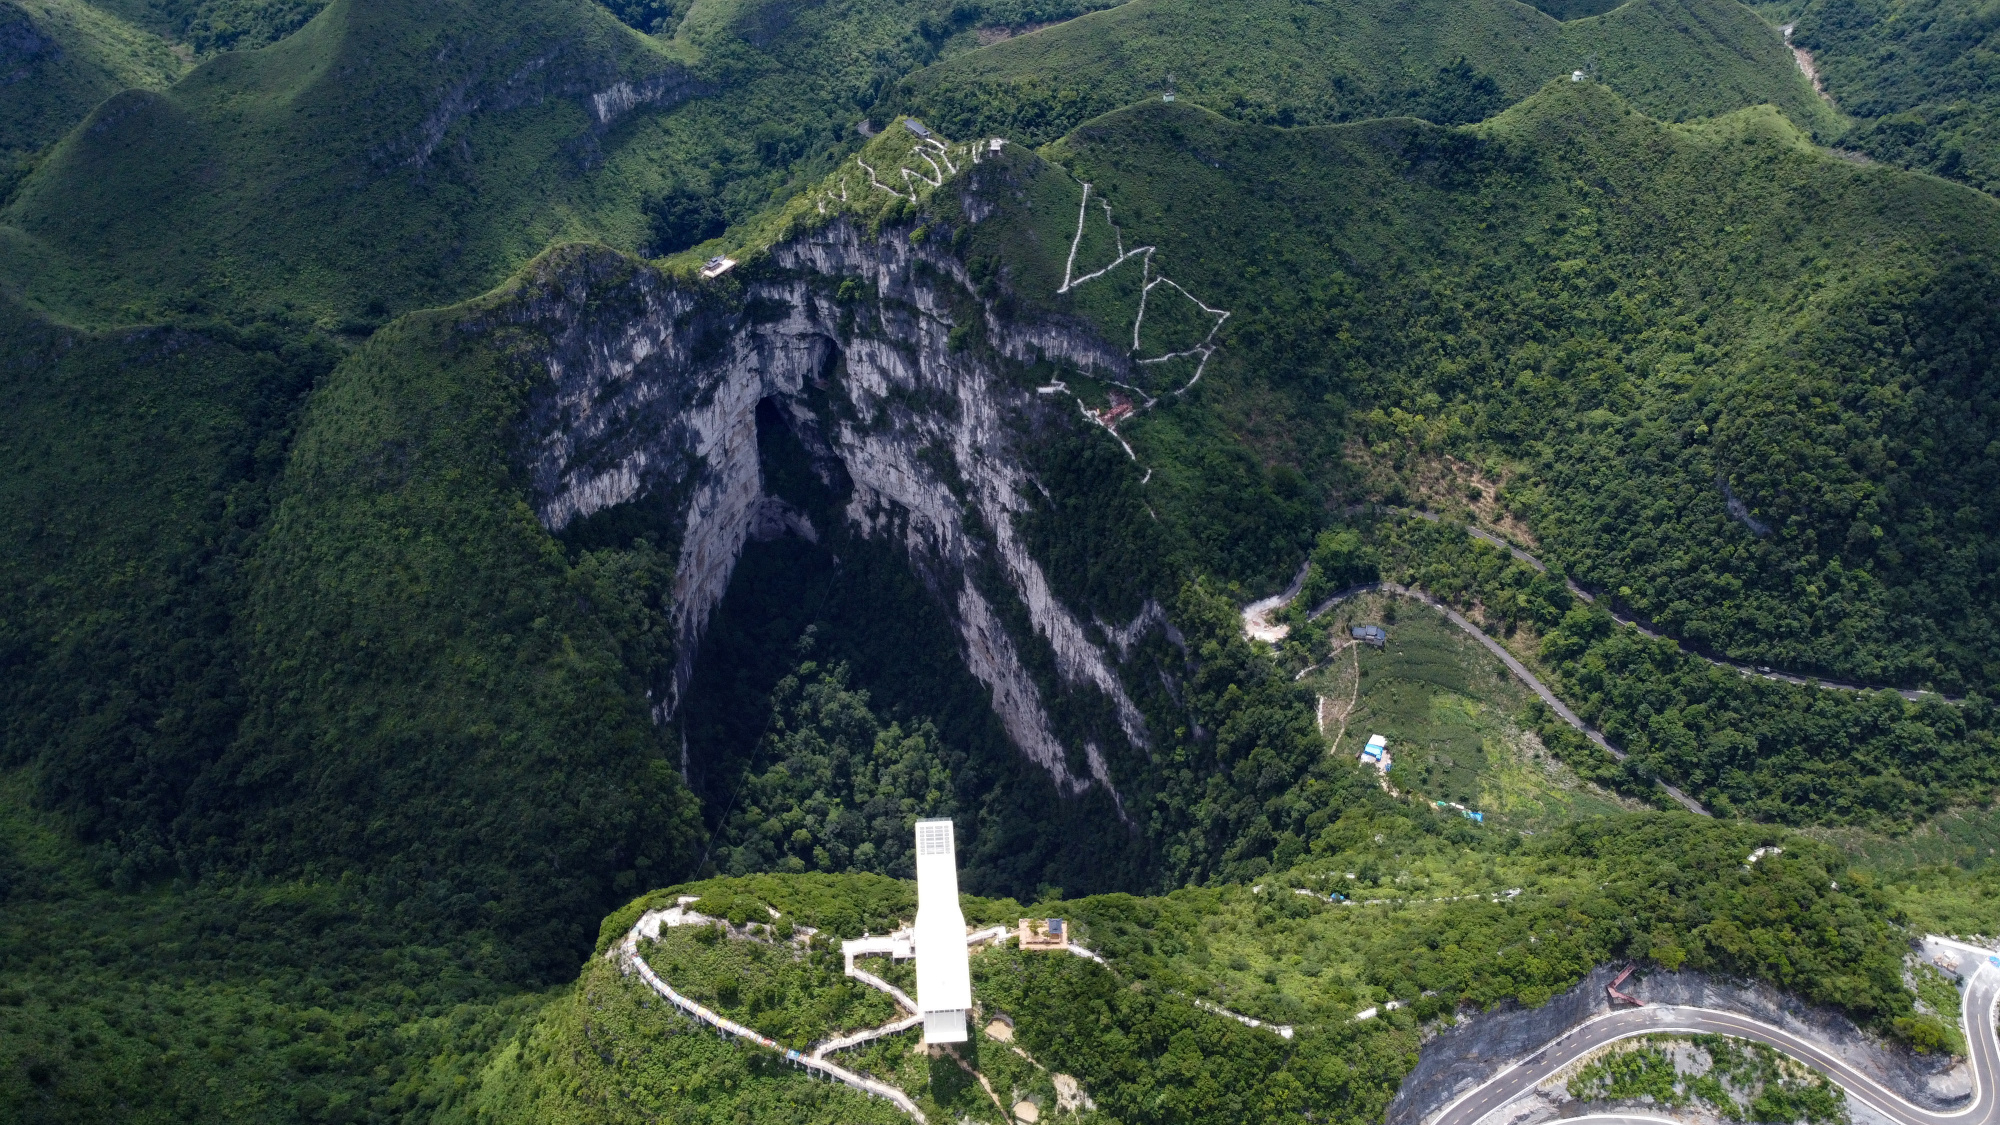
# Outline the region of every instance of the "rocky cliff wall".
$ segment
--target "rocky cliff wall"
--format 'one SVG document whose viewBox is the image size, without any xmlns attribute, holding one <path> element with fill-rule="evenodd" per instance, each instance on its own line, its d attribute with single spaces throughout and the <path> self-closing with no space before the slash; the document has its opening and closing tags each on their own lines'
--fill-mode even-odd
<svg viewBox="0 0 2000 1125">
<path fill-rule="evenodd" d="M 1069 753 L 1052 729 L 1041 688 L 1029 671 L 995 597 L 1017 599 L 1065 684 L 1099 691 L 1112 703 L 1125 739 L 1144 750 L 1149 734 L 1112 661 L 1058 596 L 1014 526 L 1030 479 L 1017 443 L 1063 405 L 1036 397 L 1013 372 L 1044 358 L 1092 368 L 1122 368 L 1127 360 L 1085 327 L 1048 320 L 1010 324 L 979 299 L 963 267 L 951 254 L 892 230 L 875 237 L 844 221 L 778 247 L 769 261 L 731 285 L 694 288 L 623 260 L 568 267 L 518 313 L 551 341 L 540 361 L 549 377 L 530 405 L 522 447 L 532 504 L 549 529 L 643 497 L 678 496 L 680 539 L 673 605 L 681 656 L 657 712 L 669 719 L 689 681 L 700 638 L 749 537 L 815 533 L 808 521 L 764 491 L 755 420 L 758 403 L 773 399 L 831 485 L 836 464 L 852 487 L 843 516 L 864 535 L 896 539 L 955 624 L 968 668 L 986 687 L 1010 740 L 1072 795 L 1100 783 L 1118 800 L 1100 747 L 1087 743 Z M 967 315 L 983 318 L 980 346 L 953 348 L 952 331 Z M 1133 623 L 1133 632 L 1164 620 L 1157 612 Z"/>
</svg>

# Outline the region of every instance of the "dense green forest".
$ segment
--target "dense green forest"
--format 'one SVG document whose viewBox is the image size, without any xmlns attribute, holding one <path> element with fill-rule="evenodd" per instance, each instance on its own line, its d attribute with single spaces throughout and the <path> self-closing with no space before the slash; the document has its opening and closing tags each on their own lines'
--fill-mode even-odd
<svg viewBox="0 0 2000 1125">
<path fill-rule="evenodd" d="M 1879 159 L 1959 180 L 1992 193 L 2000 183 L 2000 83 L 1994 60 L 1996 25 L 1990 8 L 1928 0 L 1815 0 L 1798 11 L 1793 40 L 1814 52 L 1815 64 L 1841 112 L 1855 120 L 1843 143 Z"/>
<path fill-rule="evenodd" d="M 1757 109 L 1681 128 L 1650 121 L 1600 85 L 1563 81 L 1479 128 L 1459 133 L 1399 122 L 1289 131 L 1242 126 L 1182 105 L 1125 110 L 1079 130 L 1052 151 L 1069 169 L 1020 173 L 1058 181 L 974 230 L 971 251 L 1005 261 L 1026 300 L 1054 297 L 1076 222 L 1072 173 L 1112 206 L 1127 245 L 1156 244 L 1158 269 L 1232 315 L 1200 385 L 1133 420 L 1122 431 L 1154 478 L 1146 497 L 1179 545 L 1271 585 L 1298 560 L 1303 544 L 1213 526 L 1214 433 L 1261 455 L 1266 491 L 1283 496 L 1289 471 L 1325 497 L 1406 501 L 1416 468 L 1447 455 L 1516 468 L 1504 499 L 1575 578 L 1671 633 L 1739 659 L 1875 682 L 1959 691 L 1991 682 L 1996 459 L 1990 427 L 1996 303 L 1990 250 L 2000 212 L 1982 196 L 1926 178 L 1850 164 L 1815 151 L 1775 113 Z M 1118 332 L 1133 320 L 1136 291 L 1109 287 L 1055 297 Z M 1362 451 L 1380 470 L 1372 477 L 1345 453 Z M 1860 260 L 1843 249 L 1859 242 L 1876 249 Z"/>
<path fill-rule="evenodd" d="M 1539 1003 L 1613 957 L 1757 977 L 1923 1050 L 1952 1040 L 1900 977 L 1910 932 L 1995 932 L 1993 683 L 2000 674 L 2000 434 L 1994 433 L 2000 216 L 1989 190 L 1983 16 L 1942 5 L 1807 4 L 1794 38 L 1817 52 L 1839 112 L 1815 97 L 1770 22 L 1728 0 L 1408 7 L 1074 0 L 519 0 L 15 0 L 0 17 L 0 995 L 0 1115 L 23 1120 L 898 1119 L 673 1018 L 596 953 L 674 887 L 739 924 L 770 906 L 835 938 L 908 918 L 910 821 L 956 819 L 970 918 L 1064 913 L 1112 963 L 982 954 L 980 996 L 1015 1019 L 1021 1056 L 982 1039 L 988 1074 L 1051 1098 L 1049 1067 L 1082 1080 L 1104 1121 L 1378 1120 L 1433 1022 L 1465 1004 Z M 994 371 L 1020 476 L 1010 529 L 1128 696 L 1135 723 L 1074 669 L 991 551 L 946 576 L 853 516 L 854 492 L 769 409 L 757 412 L 758 487 L 809 516 L 816 534 L 750 541 L 702 635 L 677 637 L 678 510 L 659 494 L 551 530 L 531 505 L 524 427 L 554 378 L 558 308 L 617 331 L 656 316 L 664 293 L 686 295 L 692 354 L 714 358 L 712 329 L 776 322 L 791 292 L 844 328 L 931 317 L 953 363 Z M 824 940 L 798 962 L 707 935 L 649 950 L 706 999 L 792 1040 L 880 1011 L 848 988 Z M 1327 647 L 1371 600 L 1312 623 L 1304 607 L 1378 576 L 1422 586 L 1472 612 L 1630 756 L 1617 764 L 1550 716 L 1464 637 L 1397 624 L 1392 648 L 1329 665 Z M 986 598 L 1075 774 L 1098 754 L 1105 781 L 1070 798 L 1013 743 L 953 616 L 960 584 Z M 779 262 L 785 240 L 851 230 L 912 258 L 947 308 Z M 945 1117 L 994 1112 L 966 1071 L 910 1054 L 908 1036 L 864 1053 Z M 1345 684 L 1352 720 L 1410 743 L 1389 791 L 1329 745 L 1324 697 Z M 1020 326 L 1133 345 L 1130 368 L 1087 370 L 995 341 Z M 1306 563 L 1287 644 L 1247 640 L 1240 611 Z M 1826 691 L 1740 676 L 1701 654 L 1955 697 Z M 1405 508 L 1474 512 L 1550 562 L 1540 572 Z M 1200 1010 L 1192 998 L 1300 1028 L 1292 1042 Z M 1658 777 L 1704 801 L 1716 822 L 1659 810 Z M 924 145 L 896 114 L 1005 149 Z M 1785 1120 L 1814 1120 L 1810 1089 L 1783 1087 Z M 838 361 L 799 400 L 845 426 L 826 398 Z M 1110 435 L 1094 414 L 1116 394 L 1138 406 Z M 966 504 L 960 531 L 982 546 L 999 532 Z M 736 272 L 697 284 L 693 267 L 726 250 Z M 945 450 L 917 457 L 965 498 Z M 1491 803 L 1478 824 L 1429 800 Z M 1748 849 L 1783 841 L 1783 858 L 1744 869 Z"/>
<path fill-rule="evenodd" d="M 1879 1028 L 1928 1041 L 1941 1030 L 1901 985 L 1903 943 L 1889 922 L 1893 898 L 1826 846 L 1758 827 L 1644 813 L 1599 820 L 1535 838 L 1485 836 L 1459 818 L 1392 800 L 1374 789 L 1321 828 L 1300 864 L 1259 884 L 1186 889 L 1165 897 L 1103 896 L 1030 906 L 967 897 L 964 912 L 975 925 L 1032 911 L 1065 913 L 1109 969 L 1076 958 L 999 950 L 974 957 L 974 994 L 988 1012 L 1010 1016 L 1014 1041 L 1045 1069 L 1076 1076 L 1107 1119 L 1121 1121 L 1378 1120 L 1416 1051 L 1420 1027 L 1466 1002 L 1483 1006 L 1507 997 L 1538 1004 L 1605 960 L 1636 955 L 1665 966 L 1731 971 L 1785 986 Z M 749 1045 L 722 1046 L 604 962 L 594 960 L 574 993 L 551 1004 L 496 1051 L 456 1112 L 470 1119 L 563 1120 L 580 1112 L 633 1121 L 673 1104 L 710 1121 L 782 1100 L 800 1120 L 821 1120 L 799 1077 Z M 881 1002 L 827 971 L 832 943 L 913 905 L 908 884 L 852 883 L 853 877 L 770 876 L 687 885 L 652 894 L 607 919 L 602 948 L 648 908 L 696 894 L 700 911 L 739 922 L 779 910 L 778 923 L 821 928 L 801 957 L 705 929 L 668 931 L 641 952 L 669 982 L 780 1039 L 816 1034 L 801 1019 L 841 1028 L 874 1022 L 852 1005 Z M 900 1082 L 925 1104 L 987 1120 L 993 1108 L 957 1086 L 952 1065 L 911 1076 L 899 1044 L 855 1053 L 849 1063 Z M 1809 1120 L 1829 1095 L 1809 1081 L 1795 1090 L 1775 1080 L 1771 1121 Z M 1289 1040 L 1198 1009 L 1198 999 L 1293 1027 Z M 968 1057 L 1000 1074 L 1009 1049 L 981 1036 Z M 1786 849 L 1771 864 L 1744 871 L 1743 855 L 1775 841 Z M 1359 908 L 1328 901 L 1330 888 L 1394 904 Z M 1363 1022 L 1352 1014 L 1392 998 L 1405 1005 Z M 869 1114 L 869 1101 L 848 1093 L 849 1113 Z M 1770 1063 L 1761 1057 L 1720 1060 L 1729 1067 Z"/>
<path fill-rule="evenodd" d="M 1511 0 L 1450 5 L 1322 4 L 1293 0 L 1207 5 L 1181 0 L 1133 0 L 1118 7 L 928 68 L 903 81 L 892 102 L 962 136 L 991 132 L 1040 143 L 1056 139 L 1099 114 L 1167 92 L 1240 121 L 1289 126 L 1408 115 L 1447 125 L 1483 120 L 1555 77 L 1581 70 L 1617 90 L 1645 112 L 1666 120 L 1706 117 L 1760 103 L 1775 104 L 1808 132 L 1835 132 L 1839 125 L 1794 68 L 1777 34 L 1741 5 L 1713 0 L 1635 0 L 1599 16 L 1563 22 Z"/>
<path fill-rule="evenodd" d="M 9 1119 L 27 1122 L 365 1121 L 419 1114 L 451 1090 L 458 1067 L 475 1064 L 513 1021 L 532 1016 L 546 1000 L 505 983 L 517 975 L 492 931 L 446 925 L 412 926 L 385 901 L 332 881 L 212 878 L 159 884 L 144 892 L 125 889 L 115 854 L 77 849 L 70 825 L 61 816 L 30 812 L 27 779 L 12 771 L 5 777 L 5 816 L 0 818 L 0 979 L 0 1103 Z"/>
</svg>

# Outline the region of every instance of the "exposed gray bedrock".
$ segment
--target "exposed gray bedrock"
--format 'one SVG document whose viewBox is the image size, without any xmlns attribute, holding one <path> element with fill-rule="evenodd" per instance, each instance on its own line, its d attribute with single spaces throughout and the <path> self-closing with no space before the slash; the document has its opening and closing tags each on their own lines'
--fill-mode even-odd
<svg viewBox="0 0 2000 1125">
<path fill-rule="evenodd" d="M 1088 775 L 1079 775 L 1053 732 L 1038 688 L 984 586 L 967 578 L 974 564 L 990 558 L 1053 655 L 1063 682 L 1104 692 L 1132 746 L 1147 747 L 1146 724 L 1121 682 L 1114 659 L 1060 600 L 1015 529 L 1031 479 L 1018 450 L 1039 412 L 1070 408 L 1068 400 L 1036 395 L 1020 378 L 1021 367 L 1045 358 L 1081 368 L 1123 372 L 1129 360 L 1084 325 L 1050 319 L 1007 321 L 994 314 L 954 256 L 887 229 L 877 238 L 842 220 L 785 244 L 741 287 L 692 287 L 644 267 L 571 270 L 550 291 L 522 303 L 517 314 L 553 342 L 544 358 L 549 379 L 532 397 L 523 445 L 532 503 L 549 530 L 640 497 L 669 497 L 682 523 L 673 607 L 680 644 L 676 676 L 657 713 L 669 719 L 689 681 L 699 640 L 747 540 L 788 533 L 816 537 L 807 517 L 765 492 L 755 421 L 759 403 L 771 399 L 830 485 L 841 469 L 853 486 L 844 516 L 866 536 L 896 538 L 955 625 L 968 669 L 985 685 L 1011 741 L 1071 795 L 1100 783 L 1118 801 L 1099 746 L 1081 746 Z M 979 309 L 987 347 L 952 349 L 953 310 Z M 1129 626 L 1106 629 L 1121 647 L 1165 617 L 1152 606 Z"/>
</svg>

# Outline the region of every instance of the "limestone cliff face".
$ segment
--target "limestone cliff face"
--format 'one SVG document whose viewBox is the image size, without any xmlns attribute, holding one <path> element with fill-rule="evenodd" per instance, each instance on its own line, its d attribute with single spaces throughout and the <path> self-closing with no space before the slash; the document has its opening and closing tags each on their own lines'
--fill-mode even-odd
<svg viewBox="0 0 2000 1125">
<path fill-rule="evenodd" d="M 956 258 L 889 230 L 876 238 L 843 221 L 781 246 L 737 292 L 691 287 L 629 265 L 569 269 L 517 315 L 536 324 L 554 345 L 540 358 L 550 379 L 532 401 L 522 448 L 535 511 L 550 530 L 630 500 L 668 498 L 683 527 L 673 597 L 682 657 L 658 716 L 669 718 L 689 680 L 699 639 L 747 539 L 778 534 L 817 535 L 806 517 L 765 493 L 757 443 L 756 408 L 771 399 L 830 484 L 841 470 L 852 487 L 844 515 L 861 534 L 898 540 L 956 626 L 967 667 L 991 692 L 992 703 L 1013 743 L 1072 795 L 1100 783 L 1117 799 L 1099 746 L 1080 745 L 1081 771 L 1053 731 L 1038 687 L 992 599 L 1017 598 L 1066 684 L 1095 688 L 1111 701 L 1126 739 L 1143 750 L 1149 735 L 1111 660 L 1058 597 L 1014 527 L 1029 480 L 1017 447 L 1037 413 L 1067 408 L 1024 388 L 1012 371 L 1043 356 L 1086 367 L 1121 368 L 1127 360 L 1083 326 L 1051 322 L 1005 323 L 972 295 L 975 287 Z M 985 347 L 953 350 L 954 315 L 982 318 Z M 1107 629 L 1121 647 L 1165 617 L 1154 607 L 1126 629 Z"/>
</svg>

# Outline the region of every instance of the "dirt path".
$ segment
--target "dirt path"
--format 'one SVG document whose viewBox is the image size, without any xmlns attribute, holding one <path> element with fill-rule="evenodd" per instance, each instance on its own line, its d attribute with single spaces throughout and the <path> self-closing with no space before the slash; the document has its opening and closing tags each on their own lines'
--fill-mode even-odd
<svg viewBox="0 0 2000 1125">
<path fill-rule="evenodd" d="M 1380 590 L 1419 601 L 1443 613 L 1447 619 L 1476 640 L 1503 663 L 1507 669 L 1533 691 L 1553 712 L 1616 760 L 1623 761 L 1628 755 L 1610 744 L 1601 733 L 1588 725 L 1508 650 L 1452 607 L 1423 590 L 1386 581 L 1345 589 L 1312 610 L 1311 617 L 1315 619 L 1332 610 L 1337 604 L 1360 593 Z M 1711 815 L 1701 804 L 1665 781 L 1655 778 L 1656 783 L 1678 803 L 1690 811 L 1703 816 Z M 1262 622 L 1268 613 L 1289 601 L 1289 596 L 1255 603 L 1257 621 Z M 1244 611 L 1245 631 L 1254 637 L 1252 611 Z M 1295 596 L 1302 582 L 1295 582 L 1291 595 Z M 1358 666 L 1354 696 L 1358 699 Z M 1337 740 L 1332 752 L 1339 751 Z"/>
<path fill-rule="evenodd" d="M 915 1103 L 902 1089 L 843 1068 L 818 1056 L 791 1049 L 678 993 L 647 964 L 637 951 L 640 936 L 657 936 L 661 925 L 711 924 L 713 920 L 686 911 L 683 903 L 667 910 L 652 911 L 642 917 L 609 954 L 625 973 L 636 973 L 650 989 L 686 1014 L 726 1034 L 757 1043 L 797 1066 L 826 1075 L 855 1089 L 891 1102 L 921 1125 L 927 1120 Z"/>
<path fill-rule="evenodd" d="M 1350 719 L 1358 702 L 1359 672 L 1359 643 L 1348 639 L 1335 648 L 1333 658 L 1337 659 L 1343 649 L 1352 650 L 1349 697 L 1344 705 L 1340 705 L 1324 696 L 1318 696 L 1318 712 L 1317 717 L 1320 733 L 1325 734 L 1328 712 L 1332 710 L 1339 727 L 1333 740 L 1330 754 L 1337 756 Z"/>
<path fill-rule="evenodd" d="M 1759 678 L 1801 686 L 1815 686 L 1826 690 L 1849 691 L 1893 691 L 1904 699 L 1914 702 L 1929 698 L 1953 704 L 1962 704 L 1964 700 L 1928 690 L 1895 688 L 1799 675 L 1773 670 L 1767 666 L 1750 666 L 1719 658 L 1693 648 L 1652 628 L 1647 621 L 1623 615 L 1606 605 L 1606 612 L 1617 622 L 1635 629 L 1649 638 L 1670 641 L 1689 654 L 1714 666 L 1729 669 L 1747 677 Z M 1481 528 L 1466 524 L 1465 530 L 1473 537 L 1508 552 L 1511 556 L 1541 572 L 1546 572 L 1547 566 L 1534 555 Z M 1572 595 L 1589 604 L 1596 604 L 1598 596 L 1565 577 L 1565 585 Z M 1435 522 L 1441 519 L 1438 514 L 1406 508 L 1402 513 Z M 1317 617 L 1322 610 L 1316 607 L 1312 616 Z"/>
<path fill-rule="evenodd" d="M 1290 604 L 1300 594 L 1311 567 L 1309 561 L 1300 567 L 1289 585 L 1283 592 L 1251 603 L 1242 610 L 1245 634 L 1252 638 L 1274 644 L 1284 639 L 1289 633 L 1289 626 L 1268 621 L 1269 614 Z"/>
<path fill-rule="evenodd" d="M 1834 105 L 1832 97 L 1828 94 L 1818 73 L 1811 53 L 1805 49 L 1792 44 L 1792 36 L 1795 24 L 1786 24 L 1781 29 L 1786 45 L 1791 51 L 1799 70 L 1808 78 L 1817 94 L 1829 105 Z"/>
</svg>

